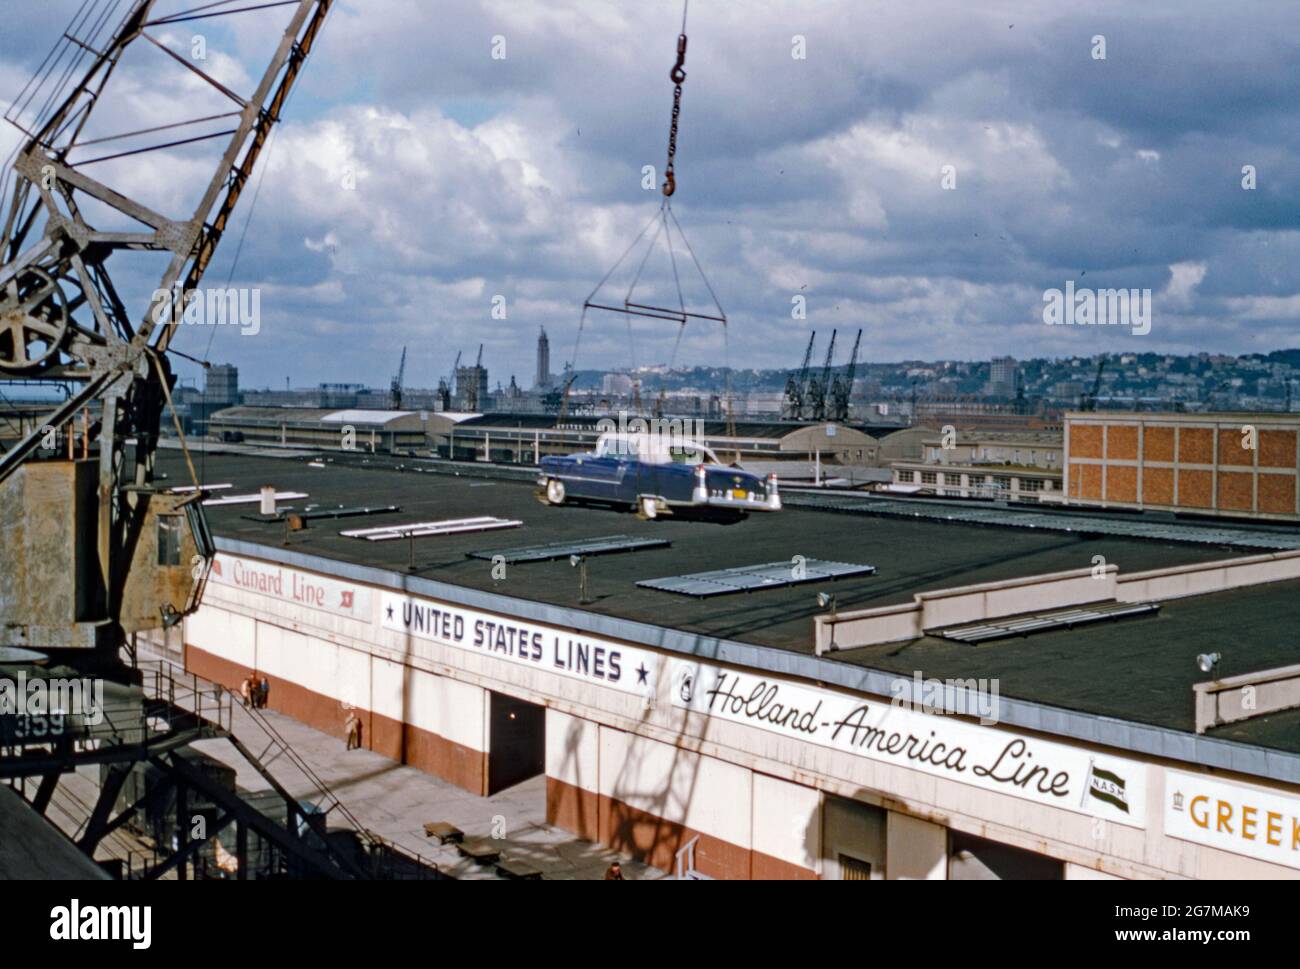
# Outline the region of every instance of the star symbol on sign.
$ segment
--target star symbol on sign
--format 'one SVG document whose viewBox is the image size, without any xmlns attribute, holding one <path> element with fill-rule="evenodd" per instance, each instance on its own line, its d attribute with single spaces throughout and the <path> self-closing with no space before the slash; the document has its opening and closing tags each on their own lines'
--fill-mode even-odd
<svg viewBox="0 0 1300 969">
<path fill-rule="evenodd" d="M 638 684 L 648 684 L 648 671 L 643 662 L 636 670 L 638 677 Z"/>
<path fill-rule="evenodd" d="M 387 618 L 391 620 L 394 616 L 394 608 L 390 603 L 387 607 Z"/>
</svg>

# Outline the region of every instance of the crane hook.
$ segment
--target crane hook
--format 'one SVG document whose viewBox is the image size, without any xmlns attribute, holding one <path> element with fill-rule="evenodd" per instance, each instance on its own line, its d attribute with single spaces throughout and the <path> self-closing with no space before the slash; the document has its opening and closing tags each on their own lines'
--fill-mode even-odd
<svg viewBox="0 0 1300 969">
<path fill-rule="evenodd" d="M 665 181 L 662 187 L 662 192 L 665 198 L 669 198 L 674 194 L 676 187 L 674 168 L 678 124 L 681 108 L 682 85 L 687 76 L 684 67 L 687 45 L 687 35 L 683 32 L 678 37 L 676 62 L 670 73 L 670 77 L 674 84 L 674 94 L 670 128 Z"/>
<path fill-rule="evenodd" d="M 670 78 L 674 84 L 679 85 L 683 83 L 687 76 L 684 70 L 684 65 L 687 46 L 687 37 L 684 33 L 679 35 L 677 43 L 677 57 L 676 62 L 670 73 Z"/>
</svg>

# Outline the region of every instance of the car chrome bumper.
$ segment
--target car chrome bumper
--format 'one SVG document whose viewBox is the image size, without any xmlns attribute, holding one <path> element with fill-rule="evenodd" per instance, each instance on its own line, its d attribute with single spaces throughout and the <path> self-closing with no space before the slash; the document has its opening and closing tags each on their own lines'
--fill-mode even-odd
<svg viewBox="0 0 1300 969">
<path fill-rule="evenodd" d="M 733 497 L 729 495 L 709 495 L 706 490 L 697 488 L 692 493 L 692 503 L 697 506 L 704 506 L 749 511 L 779 511 L 782 507 L 779 493 L 772 493 L 764 497 L 759 497 L 751 493 L 750 497 L 742 499 Z"/>
</svg>

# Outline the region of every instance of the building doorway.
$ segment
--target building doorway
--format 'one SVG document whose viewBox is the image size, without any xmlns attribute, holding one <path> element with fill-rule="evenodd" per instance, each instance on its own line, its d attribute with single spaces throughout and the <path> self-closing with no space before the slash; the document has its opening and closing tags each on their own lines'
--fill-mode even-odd
<svg viewBox="0 0 1300 969">
<path fill-rule="evenodd" d="M 824 799 L 822 818 L 822 880 L 879 880 L 884 875 L 886 812 L 880 808 L 854 800 L 827 794 Z"/>
<path fill-rule="evenodd" d="M 545 769 L 545 707 L 502 694 L 490 692 L 490 717 L 488 787 L 489 796 L 543 773 Z"/>
<path fill-rule="evenodd" d="M 1059 880 L 1064 878 L 1064 864 L 1058 860 L 959 832 L 951 832 L 949 856 L 949 880 Z"/>
</svg>

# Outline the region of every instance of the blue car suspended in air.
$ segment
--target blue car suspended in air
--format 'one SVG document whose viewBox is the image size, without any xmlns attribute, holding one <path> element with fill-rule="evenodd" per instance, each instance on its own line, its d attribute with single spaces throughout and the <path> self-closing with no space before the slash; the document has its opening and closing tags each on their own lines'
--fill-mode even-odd
<svg viewBox="0 0 1300 969">
<path fill-rule="evenodd" d="M 550 505 L 561 505 L 570 501 L 587 501 L 634 508 L 642 518 L 651 519 L 685 509 L 714 510 L 732 515 L 781 510 L 776 474 L 762 477 L 721 463 L 712 451 L 695 441 L 651 434 L 608 433 L 600 435 L 594 452 L 541 458 L 541 498 Z"/>
</svg>

